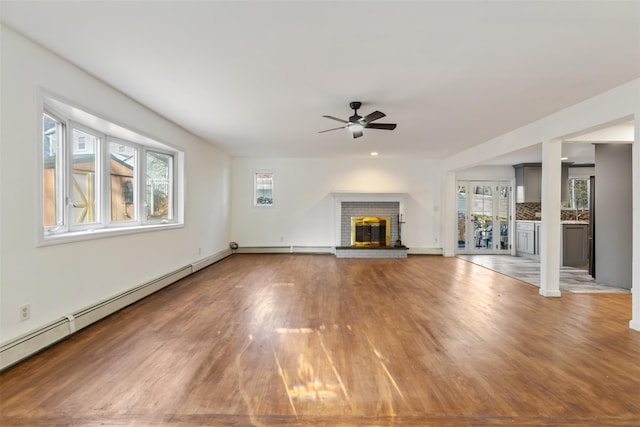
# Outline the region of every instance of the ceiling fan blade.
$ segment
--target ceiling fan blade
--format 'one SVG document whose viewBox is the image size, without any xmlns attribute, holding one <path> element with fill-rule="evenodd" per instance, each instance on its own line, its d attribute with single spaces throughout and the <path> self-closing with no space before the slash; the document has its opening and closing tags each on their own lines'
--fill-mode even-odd
<svg viewBox="0 0 640 427">
<path fill-rule="evenodd" d="M 347 121 L 336 117 L 327 115 L 325 115 L 321 116 L 323 117 L 334 120 L 344 123 L 348 123 Z"/>
<path fill-rule="evenodd" d="M 323 130 L 318 132 L 318 133 L 322 133 L 331 131 L 340 129 L 344 129 L 348 126 L 343 126 L 339 127 L 330 129 Z"/>
<path fill-rule="evenodd" d="M 379 119 L 386 116 L 385 114 L 379 111 L 375 111 L 362 118 L 362 121 L 368 123 Z"/>
<path fill-rule="evenodd" d="M 352 131 L 353 137 L 353 138 L 357 138 L 363 136 L 363 131 L 361 130 L 354 130 L 356 131 Z"/>
<path fill-rule="evenodd" d="M 368 123 L 364 126 L 367 128 L 376 129 L 390 130 L 394 130 L 396 128 L 397 124 L 391 123 Z"/>
</svg>

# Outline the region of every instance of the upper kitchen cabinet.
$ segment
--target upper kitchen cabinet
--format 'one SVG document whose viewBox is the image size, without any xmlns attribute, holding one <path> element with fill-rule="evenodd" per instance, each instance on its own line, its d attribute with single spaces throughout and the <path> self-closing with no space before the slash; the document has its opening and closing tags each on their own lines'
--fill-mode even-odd
<svg viewBox="0 0 640 427">
<path fill-rule="evenodd" d="M 532 202 L 541 203 L 541 191 L 542 165 L 539 163 L 521 163 L 523 164 L 514 165 L 516 181 L 516 203 Z M 570 164 L 563 163 L 561 170 L 561 199 L 563 202 L 568 200 L 568 173 Z"/>
<path fill-rule="evenodd" d="M 516 182 L 516 203 L 534 202 L 541 203 L 541 184 L 542 168 L 540 163 L 523 163 L 522 164 L 514 165 Z"/>
</svg>

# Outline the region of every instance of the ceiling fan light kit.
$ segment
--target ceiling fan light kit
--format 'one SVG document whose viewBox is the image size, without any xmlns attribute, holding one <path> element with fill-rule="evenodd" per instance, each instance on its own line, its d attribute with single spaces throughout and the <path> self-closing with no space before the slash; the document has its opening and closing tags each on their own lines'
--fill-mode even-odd
<svg viewBox="0 0 640 427">
<path fill-rule="evenodd" d="M 379 111 L 375 111 L 363 117 L 358 114 L 358 109 L 362 106 L 362 102 L 354 101 L 349 104 L 354 113 L 351 117 L 350 116 L 348 121 L 333 116 L 325 115 L 323 117 L 344 123 L 345 123 L 345 126 L 319 131 L 319 133 L 327 132 L 340 129 L 348 129 L 352 134 L 354 139 L 363 136 L 363 130 L 366 128 L 372 129 L 393 130 L 398 126 L 394 123 L 371 123 L 374 121 L 386 116 L 385 114 Z"/>
</svg>

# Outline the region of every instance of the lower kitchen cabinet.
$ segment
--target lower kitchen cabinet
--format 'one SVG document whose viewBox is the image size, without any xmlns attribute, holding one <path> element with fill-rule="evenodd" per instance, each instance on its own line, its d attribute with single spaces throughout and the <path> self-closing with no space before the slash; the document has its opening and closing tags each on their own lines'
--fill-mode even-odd
<svg viewBox="0 0 640 427">
<path fill-rule="evenodd" d="M 517 222 L 516 227 L 516 252 L 520 254 L 526 254 L 533 255 L 535 252 L 535 230 L 533 222 Z"/>
<path fill-rule="evenodd" d="M 587 266 L 589 262 L 589 245 L 588 232 L 589 234 L 588 224 L 562 224 L 562 237 L 563 241 L 562 248 L 562 264 L 565 266 L 580 267 Z"/>
</svg>

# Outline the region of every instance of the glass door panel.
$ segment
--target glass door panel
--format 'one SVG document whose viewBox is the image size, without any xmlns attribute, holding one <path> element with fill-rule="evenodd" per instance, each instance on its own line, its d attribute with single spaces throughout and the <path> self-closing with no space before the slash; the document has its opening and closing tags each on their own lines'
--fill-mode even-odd
<svg viewBox="0 0 640 427">
<path fill-rule="evenodd" d="M 510 186 L 502 184 L 498 186 L 498 198 L 499 210 L 498 214 L 499 226 L 499 231 L 500 235 L 499 240 L 499 247 L 496 249 L 503 250 L 509 250 L 510 245 L 509 234 L 509 221 L 511 217 L 510 212 L 510 208 L 511 204 L 510 199 Z"/>
<path fill-rule="evenodd" d="M 477 250 L 489 250 L 492 248 L 493 238 L 493 193 L 490 185 L 478 184 L 472 184 L 472 200 L 471 213 L 474 241 L 474 248 Z"/>
<path fill-rule="evenodd" d="M 511 251 L 510 223 L 512 219 L 511 210 L 511 185 L 506 182 L 486 182 L 460 181 L 457 186 L 456 205 L 457 213 L 457 252 L 462 253 L 507 253 Z"/>
<path fill-rule="evenodd" d="M 466 249 L 467 243 L 466 234 L 467 212 L 467 196 L 466 185 L 458 185 L 457 196 L 457 249 Z"/>
</svg>

